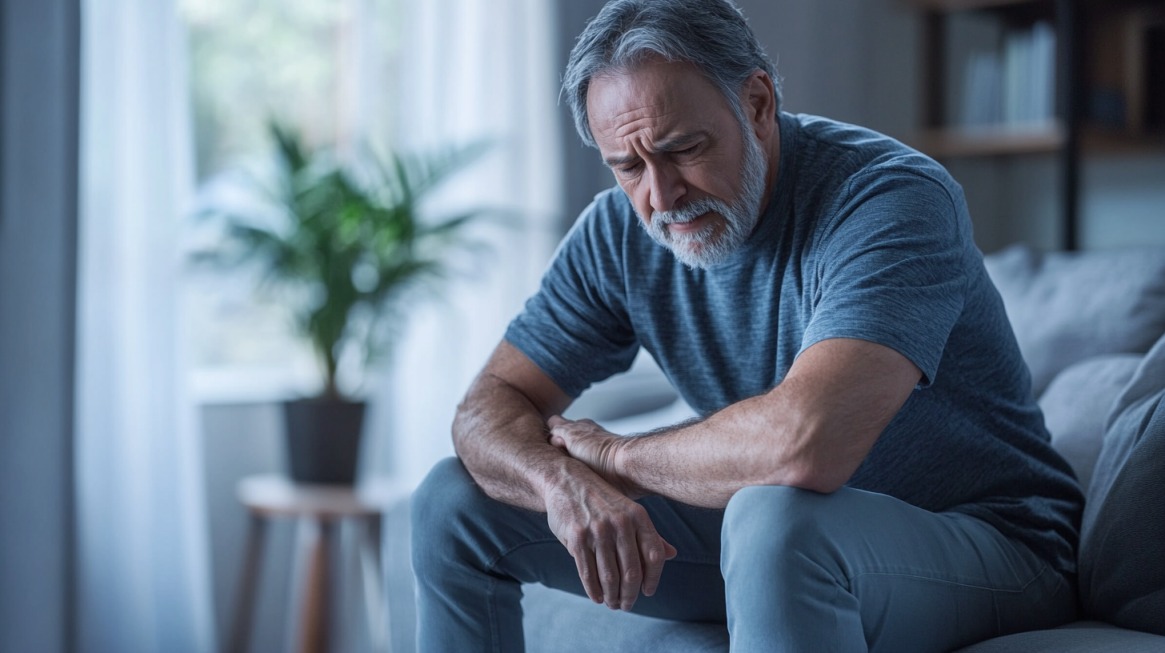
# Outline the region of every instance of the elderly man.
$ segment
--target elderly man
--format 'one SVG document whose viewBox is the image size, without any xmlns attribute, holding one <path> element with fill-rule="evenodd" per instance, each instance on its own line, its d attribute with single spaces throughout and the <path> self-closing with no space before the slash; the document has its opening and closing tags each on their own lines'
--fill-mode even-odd
<svg viewBox="0 0 1165 653">
<path fill-rule="evenodd" d="M 534 582 L 585 595 L 609 607 L 671 619 L 725 622 L 733 651 L 942 651 L 1008 632 L 1052 626 L 1074 617 L 1074 555 L 1081 496 L 1068 467 L 1053 451 L 1002 304 L 983 267 L 960 188 L 936 162 L 875 132 L 825 119 L 781 112 L 778 75 L 737 8 L 727 0 L 612 0 L 588 26 L 571 54 L 563 85 L 580 134 L 612 170 L 619 187 L 599 195 L 566 237 L 541 284 L 466 394 L 452 429 L 458 457 L 439 464 L 416 494 L 413 520 L 422 651 L 522 651 L 521 584 Z M 590 384 L 626 369 L 642 346 L 702 418 L 646 434 L 621 438 L 588 421 L 569 421 L 557 416 Z"/>
</svg>

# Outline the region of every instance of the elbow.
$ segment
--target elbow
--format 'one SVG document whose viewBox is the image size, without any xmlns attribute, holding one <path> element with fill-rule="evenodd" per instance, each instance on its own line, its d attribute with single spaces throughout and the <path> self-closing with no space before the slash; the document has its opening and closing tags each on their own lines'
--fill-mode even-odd
<svg viewBox="0 0 1165 653">
<path fill-rule="evenodd" d="M 841 428 L 827 419 L 820 417 L 806 416 L 794 428 L 776 435 L 770 449 L 774 454 L 767 462 L 770 484 L 794 487 L 824 494 L 830 494 L 846 486 L 868 453 L 870 440 L 850 429 Z M 845 437 L 838 437 L 837 433 L 846 433 Z"/>
<path fill-rule="evenodd" d="M 483 417 L 480 409 L 481 405 L 474 397 L 473 388 L 471 388 L 456 407 L 450 431 L 453 447 L 458 456 L 464 456 L 466 447 L 472 439 L 472 435 L 475 430 L 482 428 Z"/>
<path fill-rule="evenodd" d="M 831 494 L 845 486 L 846 480 L 843 480 L 836 476 L 822 475 L 806 477 L 797 487 L 822 494 Z"/>
<path fill-rule="evenodd" d="M 465 424 L 467 419 L 466 414 L 466 408 L 464 402 L 456 408 L 453 421 L 450 428 L 452 442 L 455 452 L 461 456 L 465 440 L 464 436 L 468 429 Z"/>
<path fill-rule="evenodd" d="M 824 494 L 832 494 L 847 484 L 860 463 L 861 458 L 854 455 L 856 453 L 832 446 L 824 439 L 807 438 L 799 442 L 800 446 L 787 448 L 766 462 L 767 473 L 763 475 L 765 484 L 789 486 Z"/>
<path fill-rule="evenodd" d="M 800 488 L 822 494 L 831 494 L 844 487 L 852 473 L 847 474 L 839 473 L 836 469 L 832 469 L 828 466 L 814 465 L 801 465 L 789 468 L 771 484 Z"/>
</svg>

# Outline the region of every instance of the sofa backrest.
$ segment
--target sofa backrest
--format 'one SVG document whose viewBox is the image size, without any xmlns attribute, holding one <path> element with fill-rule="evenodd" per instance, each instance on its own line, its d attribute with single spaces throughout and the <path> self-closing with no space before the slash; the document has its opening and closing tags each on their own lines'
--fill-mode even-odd
<svg viewBox="0 0 1165 653">
<path fill-rule="evenodd" d="M 1039 402 L 1053 445 L 1072 467 L 1083 489 L 1087 489 L 1091 481 L 1095 464 L 1101 449 L 1106 420 L 1117 398 L 1132 377 L 1142 359 L 1143 354 L 1109 354 L 1090 358 L 1071 365 L 1056 376 L 1040 398 Z"/>
<path fill-rule="evenodd" d="M 1165 247 L 1144 247 L 1068 253 L 1064 252 L 1042 253 L 1023 246 L 1014 246 L 984 258 L 986 267 L 1001 295 L 1021 351 L 1031 370 L 1034 396 L 1040 397 L 1056 375 L 1074 363 L 1099 355 L 1119 353 L 1144 353 L 1165 331 Z"/>
<path fill-rule="evenodd" d="M 1019 345 L 1032 374 L 1033 395 L 1038 398 L 1055 447 L 1070 462 L 1083 488 L 1088 488 L 1100 449 L 1105 418 L 1144 354 L 1165 331 L 1165 247 L 1144 247 L 1067 253 L 1063 252 L 1041 253 L 1020 244 L 985 257 L 985 266 L 999 291 Z"/>
</svg>

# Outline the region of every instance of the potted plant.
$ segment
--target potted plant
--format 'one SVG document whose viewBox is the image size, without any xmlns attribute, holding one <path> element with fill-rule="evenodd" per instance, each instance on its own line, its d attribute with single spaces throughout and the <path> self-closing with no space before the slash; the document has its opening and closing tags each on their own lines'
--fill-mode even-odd
<svg viewBox="0 0 1165 653">
<path fill-rule="evenodd" d="M 272 123 L 270 131 L 278 148 L 272 185 L 252 180 L 245 189 L 256 201 L 245 209 L 221 207 L 202 212 L 224 220 L 224 239 L 210 258 L 221 265 L 257 264 L 267 286 L 275 286 L 287 297 L 297 330 L 310 342 L 322 371 L 322 390 L 317 396 L 284 402 L 289 470 L 293 480 L 308 483 L 351 484 L 355 479 L 365 403 L 343 391 L 337 377 L 343 356 L 359 356 L 361 372 L 391 346 L 391 337 L 403 316 L 400 304 L 403 292 L 420 282 L 439 279 L 446 270 L 443 257 L 453 245 L 464 244 L 463 227 L 481 213 L 477 210 L 435 222 L 420 220 L 417 206 L 428 192 L 482 152 L 481 144 L 425 158 L 363 156 L 358 164 L 343 165 L 326 149 L 309 150 L 293 131 Z"/>
</svg>

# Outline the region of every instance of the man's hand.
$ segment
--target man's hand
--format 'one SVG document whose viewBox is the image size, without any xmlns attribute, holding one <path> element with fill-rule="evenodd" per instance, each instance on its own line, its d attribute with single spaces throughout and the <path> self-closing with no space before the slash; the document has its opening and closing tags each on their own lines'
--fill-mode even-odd
<svg viewBox="0 0 1165 653">
<path fill-rule="evenodd" d="M 469 472 L 490 497 L 530 510 L 546 512 L 551 530 L 574 559 L 587 596 L 614 609 L 631 609 L 640 592 L 650 596 L 656 591 L 665 561 L 674 557 L 677 551 L 658 534 L 645 509 L 614 487 L 583 460 L 571 457 L 564 449 L 551 447 L 546 435 L 547 417 L 566 409 L 571 398 L 516 348 L 503 341 L 472 385 L 458 410 L 453 429 L 455 448 Z"/>
<path fill-rule="evenodd" d="M 648 597 L 655 593 L 665 562 L 676 555 L 676 550 L 658 534 L 645 509 L 613 488 L 596 479 L 592 483 L 576 477 L 546 496 L 546 505 L 549 527 L 575 560 L 579 575 L 588 597 L 613 609 L 630 610 L 641 591 Z"/>
<path fill-rule="evenodd" d="M 638 498 L 645 493 L 622 475 L 619 471 L 616 459 L 622 438 L 605 430 L 593 421 L 588 419 L 572 421 L 556 415 L 549 418 L 549 443 L 565 451 L 572 457 L 585 463 L 616 488 L 632 499 Z"/>
</svg>

